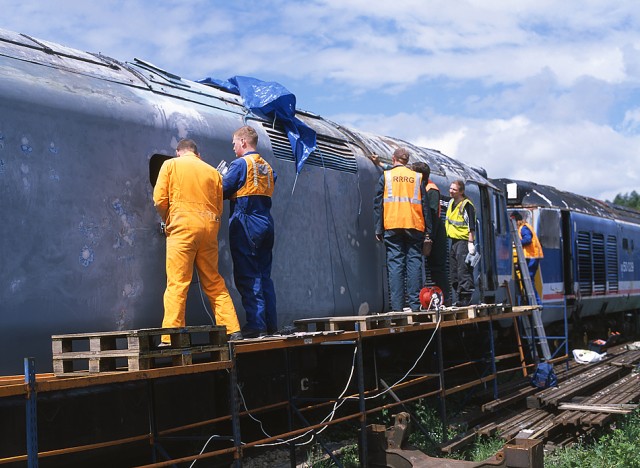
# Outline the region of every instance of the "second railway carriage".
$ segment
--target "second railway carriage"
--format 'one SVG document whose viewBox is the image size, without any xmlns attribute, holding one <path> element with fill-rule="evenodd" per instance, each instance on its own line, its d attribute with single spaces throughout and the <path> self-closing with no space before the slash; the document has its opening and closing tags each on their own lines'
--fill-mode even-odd
<svg viewBox="0 0 640 468">
<path fill-rule="evenodd" d="M 620 314 L 619 321 L 635 321 L 635 314 L 629 313 L 640 309 L 640 212 L 531 182 L 506 179 L 500 179 L 493 182 L 504 188 L 507 198 L 509 212 L 518 211 L 535 229 L 543 247 L 544 257 L 540 263 L 540 274 L 536 285 L 540 290 L 544 308 L 543 318 L 546 323 L 562 320 L 565 307 L 569 318 L 576 322 L 589 317 Z"/>
</svg>

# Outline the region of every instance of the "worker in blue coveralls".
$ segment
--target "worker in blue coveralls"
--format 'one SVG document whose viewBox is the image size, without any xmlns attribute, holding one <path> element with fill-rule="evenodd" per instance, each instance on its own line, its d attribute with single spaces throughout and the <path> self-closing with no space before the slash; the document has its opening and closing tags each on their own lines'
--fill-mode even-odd
<svg viewBox="0 0 640 468">
<path fill-rule="evenodd" d="M 251 126 L 243 126 L 234 132 L 232 143 L 237 159 L 231 163 L 223 179 L 223 187 L 224 199 L 229 199 L 231 211 L 229 226 L 230 249 L 233 261 L 235 285 L 241 296 L 246 315 L 246 322 L 241 331 L 244 338 L 252 338 L 275 333 L 277 329 L 276 296 L 273 282 L 271 278 L 272 250 L 274 243 L 274 222 L 270 212 L 276 175 L 271 167 L 257 152 L 258 134 Z"/>
</svg>

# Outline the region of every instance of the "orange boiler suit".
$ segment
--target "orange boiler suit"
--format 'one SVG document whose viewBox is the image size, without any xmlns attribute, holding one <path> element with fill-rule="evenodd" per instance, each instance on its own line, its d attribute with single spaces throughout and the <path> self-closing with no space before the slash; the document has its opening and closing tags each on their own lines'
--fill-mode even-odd
<svg viewBox="0 0 640 468">
<path fill-rule="evenodd" d="M 191 152 L 186 152 L 182 156 L 166 161 L 161 167 L 153 194 L 154 203 L 158 212 L 166 225 L 166 267 L 167 285 L 164 297 L 164 311 L 163 328 L 182 327 L 186 326 L 185 313 L 187 294 L 192 278 L 194 262 L 199 274 L 201 285 L 213 308 L 217 325 L 226 327 L 227 335 L 239 331 L 240 327 L 234 306 L 224 281 L 218 270 L 218 235 L 223 206 L 222 178 L 218 171 Z M 169 343 L 171 338 L 167 335 L 163 335 L 162 342 Z"/>
</svg>

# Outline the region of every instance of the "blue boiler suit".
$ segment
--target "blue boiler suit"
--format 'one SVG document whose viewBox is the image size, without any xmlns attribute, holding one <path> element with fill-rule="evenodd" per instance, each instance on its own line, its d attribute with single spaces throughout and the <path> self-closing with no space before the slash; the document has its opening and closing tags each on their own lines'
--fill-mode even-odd
<svg viewBox="0 0 640 468">
<path fill-rule="evenodd" d="M 246 186 L 247 182 L 252 183 L 252 177 L 247 177 L 248 165 L 245 158 L 259 156 L 257 152 L 249 152 L 233 161 L 223 179 L 223 187 L 224 199 L 230 199 L 231 214 L 229 221 L 229 231 L 230 247 L 234 268 L 234 279 L 236 287 L 241 296 L 246 315 L 246 323 L 242 329 L 243 336 L 249 337 L 262 333 L 274 334 L 278 329 L 276 307 L 276 296 L 273 282 L 271 278 L 272 250 L 274 243 L 274 222 L 270 212 L 272 204 L 271 197 L 263 195 L 233 196 Z M 273 183 L 276 179 L 276 175 L 273 171 Z"/>
</svg>

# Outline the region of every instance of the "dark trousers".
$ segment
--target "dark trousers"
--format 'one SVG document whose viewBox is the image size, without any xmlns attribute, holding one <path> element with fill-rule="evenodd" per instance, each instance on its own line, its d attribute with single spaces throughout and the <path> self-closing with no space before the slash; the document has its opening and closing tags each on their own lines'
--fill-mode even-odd
<svg viewBox="0 0 640 468">
<path fill-rule="evenodd" d="M 432 250 L 430 256 L 426 258 L 426 262 L 433 281 L 442 291 L 444 296 L 447 294 L 448 286 L 446 267 L 447 241 L 444 225 L 439 222 L 431 236 L 433 243 Z"/>
<path fill-rule="evenodd" d="M 470 300 L 475 288 L 473 277 L 473 268 L 465 262 L 466 257 L 468 253 L 468 244 L 467 240 L 459 240 L 453 239 L 449 257 L 450 267 L 450 274 L 452 285 L 452 290 L 455 291 L 457 300 L 467 301 Z"/>
<path fill-rule="evenodd" d="M 386 251 L 388 276 L 390 289 L 390 303 L 392 311 L 402 311 L 405 303 L 405 281 L 406 283 L 406 293 L 411 310 L 420 311 L 419 295 L 422 284 L 422 246 L 424 234 L 418 231 L 412 230 L 397 229 L 384 231 L 384 240 Z"/>
</svg>

